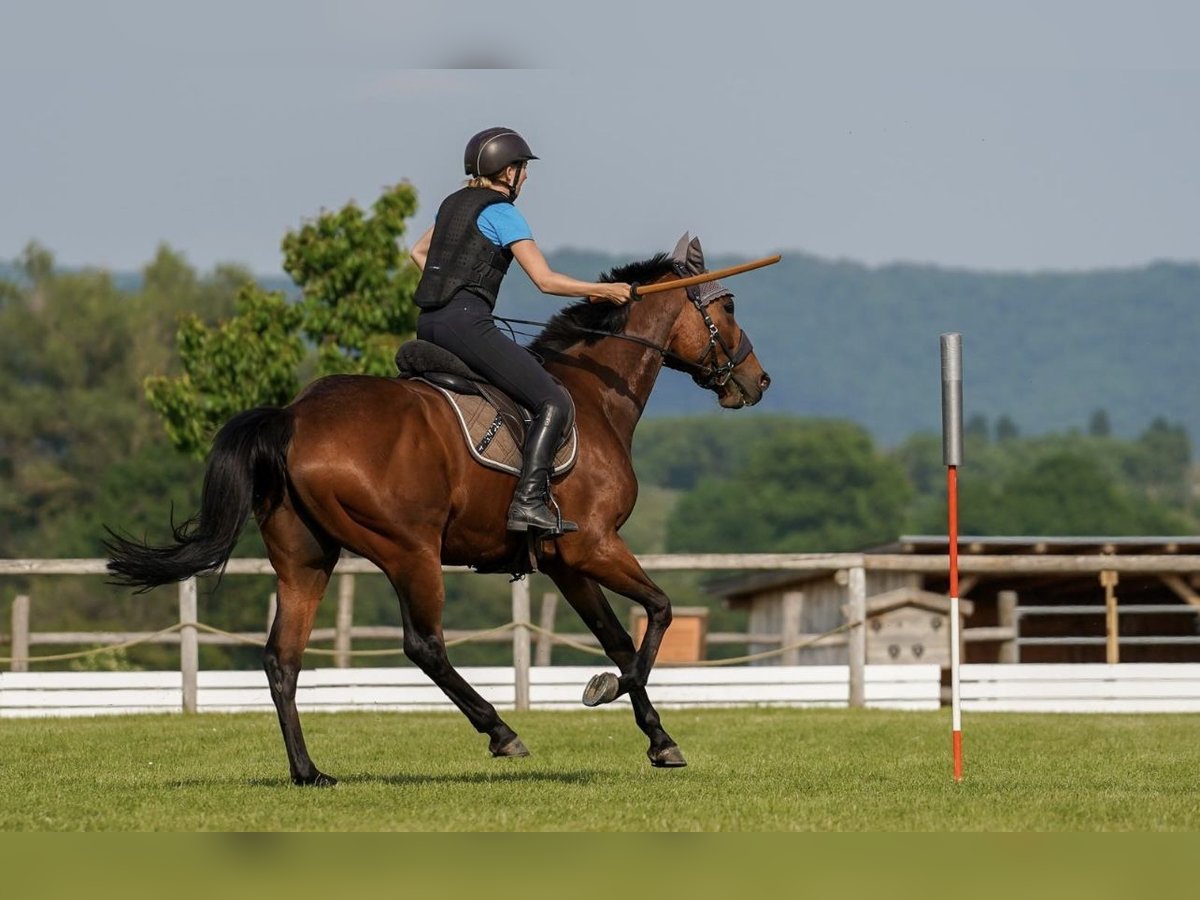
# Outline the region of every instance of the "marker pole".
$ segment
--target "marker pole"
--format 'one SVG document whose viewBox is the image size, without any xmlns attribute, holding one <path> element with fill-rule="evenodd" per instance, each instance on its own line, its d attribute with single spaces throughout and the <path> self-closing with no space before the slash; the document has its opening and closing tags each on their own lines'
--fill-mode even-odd
<svg viewBox="0 0 1200 900">
<path fill-rule="evenodd" d="M 961 335 L 957 333 L 941 334 L 941 366 L 943 457 L 947 472 L 949 577 L 951 661 L 952 744 L 954 781 L 961 782 L 963 774 L 960 692 L 960 648 L 961 644 L 959 600 L 957 470 L 962 461 L 963 428 L 962 423 L 962 370 Z"/>
</svg>

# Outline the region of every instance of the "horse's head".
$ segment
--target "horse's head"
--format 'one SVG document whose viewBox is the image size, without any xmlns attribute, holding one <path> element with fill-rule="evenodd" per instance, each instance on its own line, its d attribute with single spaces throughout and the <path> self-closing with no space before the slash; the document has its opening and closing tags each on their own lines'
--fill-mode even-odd
<svg viewBox="0 0 1200 900">
<path fill-rule="evenodd" d="M 665 364 L 670 368 L 686 372 L 701 387 L 714 391 L 722 408 L 737 408 L 757 404 L 770 383 L 770 378 L 759 363 L 749 338 L 734 319 L 734 295 L 719 282 L 713 281 L 686 288 L 687 301 L 679 315 L 671 335 Z M 707 272 L 699 240 L 685 233 L 671 255 L 677 274 L 682 278 Z"/>
</svg>

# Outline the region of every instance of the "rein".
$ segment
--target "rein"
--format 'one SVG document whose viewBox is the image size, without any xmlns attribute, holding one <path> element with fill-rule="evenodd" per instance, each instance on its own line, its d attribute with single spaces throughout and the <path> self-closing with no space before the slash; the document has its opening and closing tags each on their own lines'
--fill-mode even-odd
<svg viewBox="0 0 1200 900">
<path fill-rule="evenodd" d="M 702 302 L 696 285 L 688 285 L 685 290 L 689 300 L 702 317 L 709 331 L 709 343 L 696 360 L 690 360 L 661 345 L 640 337 L 579 326 L 574 326 L 579 332 L 618 339 L 638 344 L 653 350 L 663 358 L 672 360 L 679 369 L 689 374 L 700 387 L 710 389 L 724 385 L 736 367 L 749 356 L 753 349 L 752 343 L 743 329 L 737 349 L 731 349 L 720 333 L 706 308 L 717 296 Z M 536 321 L 493 316 L 496 320 L 510 325 L 517 324 L 547 327 L 549 323 Z M 725 353 L 727 361 L 719 365 L 716 349 L 718 345 Z M 682 266 L 676 266 L 677 273 L 682 274 Z M 711 356 L 712 361 L 705 366 L 705 361 Z"/>
</svg>

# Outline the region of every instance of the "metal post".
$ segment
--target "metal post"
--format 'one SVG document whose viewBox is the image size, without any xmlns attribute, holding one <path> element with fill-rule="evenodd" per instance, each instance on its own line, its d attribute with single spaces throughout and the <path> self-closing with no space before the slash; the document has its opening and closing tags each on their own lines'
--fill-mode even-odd
<svg viewBox="0 0 1200 900">
<path fill-rule="evenodd" d="M 848 597 L 848 619 L 853 624 L 848 637 L 849 683 L 849 707 L 865 707 L 866 622 L 866 586 L 865 569 L 861 567 L 849 568 L 847 585 Z"/>
<path fill-rule="evenodd" d="M 780 633 L 781 647 L 787 647 L 797 644 L 800 639 L 802 617 L 805 594 L 801 591 L 787 591 L 782 595 L 781 608 L 781 624 Z M 780 657 L 780 664 L 787 666 L 799 665 L 800 659 L 800 649 L 791 649 L 784 652 Z"/>
<path fill-rule="evenodd" d="M 28 595 L 16 595 L 11 612 L 12 634 L 12 653 L 11 672 L 28 672 L 29 644 L 30 599 Z"/>
<path fill-rule="evenodd" d="M 538 635 L 536 643 L 535 660 L 535 666 L 549 666 L 552 662 L 552 653 L 553 643 L 550 636 L 554 632 L 558 594 L 554 592 L 545 592 L 543 596 L 540 614 L 539 625 L 542 630 Z"/>
<path fill-rule="evenodd" d="M 194 625 L 198 621 L 197 598 L 197 582 L 194 576 L 179 583 L 179 609 L 180 621 L 183 626 L 180 633 L 180 659 L 182 682 L 182 708 L 184 713 L 195 713 L 197 709 L 198 643 L 198 633 Z"/>
<path fill-rule="evenodd" d="M 947 467 L 949 587 L 951 630 L 951 673 L 952 738 L 953 773 L 956 782 L 962 779 L 962 749 L 960 687 L 960 668 L 962 651 L 958 572 L 958 508 L 957 471 L 962 462 L 963 427 L 962 422 L 962 357 L 961 334 L 947 333 L 940 336 L 941 360 L 941 390 L 944 463 Z"/>
<path fill-rule="evenodd" d="M 335 668 L 346 668 L 350 667 L 351 631 L 353 622 L 354 574 L 339 574 L 338 599 L 336 618 L 334 647 L 335 653 L 334 662 Z"/>
<path fill-rule="evenodd" d="M 530 631 L 527 627 L 530 622 L 531 604 L 528 580 L 523 578 L 512 583 L 512 604 L 514 628 L 513 633 L 513 656 L 515 699 L 515 710 L 524 711 L 530 708 L 530 661 L 531 652 Z"/>
<path fill-rule="evenodd" d="M 1118 602 L 1115 592 L 1118 581 L 1118 573 L 1114 571 L 1101 571 L 1100 576 L 1100 583 L 1104 587 L 1106 608 L 1106 663 L 1111 664 L 1118 664 L 1120 660 L 1119 639 L 1119 625 Z"/>
<path fill-rule="evenodd" d="M 1014 664 L 1019 662 L 1019 647 L 1017 641 L 1019 636 L 1017 608 L 1018 598 L 1017 592 L 1008 590 L 998 592 L 997 598 L 998 608 L 998 625 L 1012 629 L 1013 634 L 1012 638 L 1001 640 L 998 661 L 1003 664 Z"/>
</svg>

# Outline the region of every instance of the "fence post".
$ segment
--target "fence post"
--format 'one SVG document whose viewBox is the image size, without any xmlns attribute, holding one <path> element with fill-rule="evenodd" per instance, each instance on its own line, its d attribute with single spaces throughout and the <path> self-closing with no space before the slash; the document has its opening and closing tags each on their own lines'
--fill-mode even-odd
<svg viewBox="0 0 1200 900">
<path fill-rule="evenodd" d="M 783 593 L 781 607 L 781 624 L 780 633 L 781 647 L 787 647 L 799 643 L 800 639 L 802 614 L 804 603 L 804 593 L 800 591 L 788 591 Z M 798 665 L 800 661 L 800 650 L 796 648 L 785 651 L 780 658 L 780 665 L 791 666 Z"/>
<path fill-rule="evenodd" d="M 535 666 L 549 666 L 552 662 L 552 651 L 553 645 L 551 636 L 554 631 L 558 594 L 554 592 L 545 592 L 543 596 L 539 624 L 542 631 L 537 636 L 535 656 Z"/>
<path fill-rule="evenodd" d="M 848 636 L 849 678 L 849 707 L 864 707 L 865 701 L 866 627 L 866 586 L 865 569 L 859 565 L 850 569 L 847 587 L 848 591 L 849 621 L 856 624 L 852 627 Z"/>
<path fill-rule="evenodd" d="M 353 621 L 354 575 L 344 573 L 339 575 L 338 598 L 334 645 L 334 664 L 336 668 L 346 668 L 350 667 L 351 633 Z"/>
<path fill-rule="evenodd" d="M 997 596 L 998 622 L 1000 626 L 1012 629 L 1012 637 L 1001 641 L 999 649 L 998 661 L 1002 664 L 1014 664 L 1019 662 L 1018 627 L 1017 605 L 1018 599 L 1017 592 L 1009 590 L 999 591 Z"/>
<path fill-rule="evenodd" d="M 14 599 L 11 615 L 12 649 L 12 656 L 11 671 L 16 672 L 28 672 L 29 646 L 30 601 L 29 595 L 17 595 Z"/>
<path fill-rule="evenodd" d="M 193 577 L 179 583 L 179 607 L 180 623 L 184 626 L 180 632 L 180 661 L 182 681 L 182 708 L 184 713 L 195 713 L 197 709 L 198 637 L 198 632 L 194 626 L 197 621 L 197 580 Z"/>
<path fill-rule="evenodd" d="M 1106 611 L 1106 663 L 1111 664 L 1118 664 L 1120 659 L 1119 648 L 1119 628 L 1118 605 L 1115 589 L 1118 583 L 1118 572 L 1109 570 L 1100 572 L 1100 582 L 1105 591 Z"/>
<path fill-rule="evenodd" d="M 527 626 L 530 622 L 531 605 L 529 584 L 527 579 L 523 578 L 512 583 L 512 606 L 514 627 L 513 634 L 513 656 L 515 699 L 515 710 L 524 711 L 530 709 L 530 653 L 531 649 L 530 632 Z"/>
</svg>

